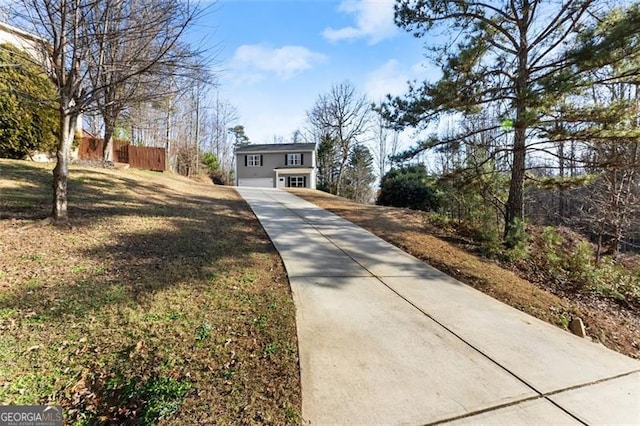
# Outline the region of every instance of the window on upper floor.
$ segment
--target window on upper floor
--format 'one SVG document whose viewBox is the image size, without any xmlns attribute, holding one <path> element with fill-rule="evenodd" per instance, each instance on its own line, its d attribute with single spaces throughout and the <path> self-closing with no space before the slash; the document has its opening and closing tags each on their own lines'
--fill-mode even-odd
<svg viewBox="0 0 640 426">
<path fill-rule="evenodd" d="M 286 165 L 289 166 L 297 166 L 302 164 L 302 154 L 298 153 L 288 153 L 290 154 L 286 154 Z"/>
<path fill-rule="evenodd" d="M 261 155 L 247 155 L 246 158 L 246 166 L 251 167 L 258 167 L 262 166 Z"/>
</svg>

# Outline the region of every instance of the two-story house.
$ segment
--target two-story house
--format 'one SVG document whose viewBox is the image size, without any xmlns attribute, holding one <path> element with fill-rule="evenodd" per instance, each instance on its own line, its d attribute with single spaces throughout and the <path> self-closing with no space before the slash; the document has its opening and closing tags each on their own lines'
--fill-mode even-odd
<svg viewBox="0 0 640 426">
<path fill-rule="evenodd" d="M 236 186 L 242 186 L 280 188 L 293 187 L 316 188 L 316 151 L 314 143 L 290 143 L 288 144 L 274 144 L 248 145 L 236 149 Z"/>
</svg>

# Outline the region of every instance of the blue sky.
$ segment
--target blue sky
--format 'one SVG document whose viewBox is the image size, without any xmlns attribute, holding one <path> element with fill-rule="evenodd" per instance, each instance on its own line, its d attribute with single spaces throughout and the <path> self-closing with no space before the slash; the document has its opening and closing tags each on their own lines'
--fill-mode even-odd
<svg viewBox="0 0 640 426">
<path fill-rule="evenodd" d="M 227 98 L 237 108 L 249 139 L 255 143 L 272 142 L 275 135 L 289 138 L 293 131 L 305 125 L 306 111 L 312 107 L 318 95 L 329 90 L 332 85 L 348 80 L 373 101 L 380 99 L 387 93 L 400 94 L 405 91 L 407 79 L 425 79 L 430 74 L 424 64 L 423 42 L 393 25 L 393 0 L 347 0 L 343 1 L 315 0 L 284 1 L 276 0 L 218 0 L 199 22 L 192 36 L 217 53 L 220 98 Z"/>
</svg>

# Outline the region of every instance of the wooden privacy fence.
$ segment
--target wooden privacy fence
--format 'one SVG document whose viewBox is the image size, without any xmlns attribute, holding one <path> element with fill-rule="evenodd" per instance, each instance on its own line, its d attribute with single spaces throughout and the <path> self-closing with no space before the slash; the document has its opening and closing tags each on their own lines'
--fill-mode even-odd
<svg viewBox="0 0 640 426">
<path fill-rule="evenodd" d="M 165 149 L 152 147 L 138 147 L 132 146 L 128 141 L 120 141 L 114 140 L 113 145 L 113 156 L 114 162 L 123 163 L 127 163 L 133 168 L 158 171 L 165 171 Z M 79 147 L 79 158 L 82 160 L 99 161 L 103 159 L 104 142 L 102 139 L 87 137 L 83 137 Z"/>
<path fill-rule="evenodd" d="M 128 149 L 129 165 L 134 168 L 161 171 L 165 171 L 165 148 L 149 147 L 138 147 L 127 145 Z"/>
</svg>

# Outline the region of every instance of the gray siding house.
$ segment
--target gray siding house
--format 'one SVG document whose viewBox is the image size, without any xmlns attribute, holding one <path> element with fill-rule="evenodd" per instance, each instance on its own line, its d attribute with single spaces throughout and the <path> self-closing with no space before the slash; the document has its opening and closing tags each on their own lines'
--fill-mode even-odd
<svg viewBox="0 0 640 426">
<path fill-rule="evenodd" d="M 288 144 L 276 144 L 248 145 L 236 149 L 236 186 L 242 186 L 280 188 L 293 187 L 316 188 L 316 151 L 314 143 L 290 143 Z"/>
</svg>

